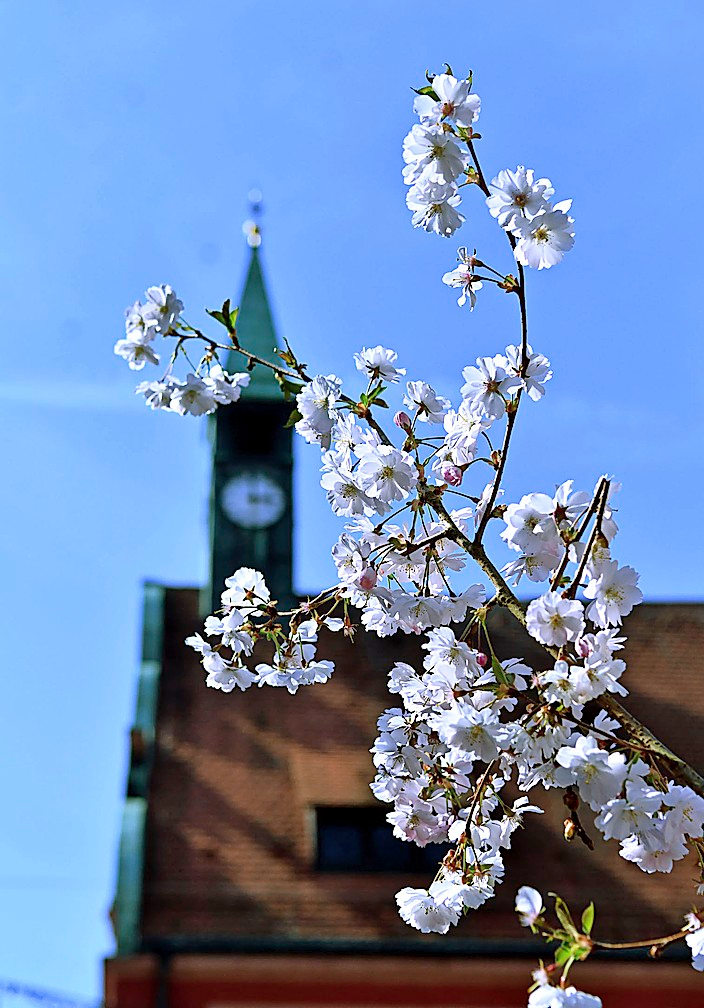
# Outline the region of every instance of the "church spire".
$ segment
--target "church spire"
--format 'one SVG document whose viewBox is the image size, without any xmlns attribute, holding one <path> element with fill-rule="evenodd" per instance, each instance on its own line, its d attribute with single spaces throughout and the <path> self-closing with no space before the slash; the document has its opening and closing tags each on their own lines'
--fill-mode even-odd
<svg viewBox="0 0 704 1008">
<path fill-rule="evenodd" d="M 237 334 L 241 345 L 255 354 L 274 363 L 281 363 L 276 353 L 277 341 L 260 261 L 261 229 L 259 221 L 262 210 L 261 193 L 254 189 L 250 194 L 250 217 L 242 226 L 251 250 L 250 261 L 242 294 L 240 299 L 237 323 Z M 272 370 L 259 366 L 252 371 L 250 384 L 245 391 L 246 398 L 269 399 L 280 399 L 280 391 Z M 235 351 L 230 351 L 225 366 L 228 372 L 242 371 L 245 359 Z"/>
<path fill-rule="evenodd" d="M 218 610 L 225 579 L 241 566 L 262 570 L 273 596 L 287 609 L 293 604 L 292 570 L 293 495 L 292 488 L 292 430 L 285 426 L 292 406 L 285 401 L 271 369 L 257 365 L 251 373 L 251 382 L 235 405 L 220 408 L 212 417 L 213 463 L 210 513 L 211 559 L 209 585 L 204 593 L 203 606 L 207 613 Z M 273 363 L 279 361 L 275 351 L 277 342 L 259 257 L 261 233 L 257 220 L 261 209 L 261 196 L 250 194 L 252 219 L 244 226 L 251 254 L 237 321 L 237 334 L 242 346 L 252 353 Z M 237 351 L 230 351 L 225 365 L 228 372 L 242 372 L 247 360 Z"/>
</svg>

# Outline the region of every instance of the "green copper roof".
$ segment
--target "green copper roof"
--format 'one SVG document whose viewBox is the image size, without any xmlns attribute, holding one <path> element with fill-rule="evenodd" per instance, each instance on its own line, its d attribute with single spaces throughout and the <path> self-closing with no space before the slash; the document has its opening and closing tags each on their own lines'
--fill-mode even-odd
<svg viewBox="0 0 704 1008">
<path fill-rule="evenodd" d="M 162 667 L 165 591 L 163 586 L 149 582 L 144 584 L 143 607 L 142 659 L 138 687 L 136 715 L 131 734 L 132 746 L 127 791 L 123 812 L 119 852 L 117 885 L 113 908 L 113 916 L 118 955 L 127 955 L 138 951 L 141 941 L 141 914 L 147 798 L 152 762 L 160 676 Z"/>
<path fill-rule="evenodd" d="M 255 246 L 252 250 L 248 272 L 239 304 L 239 312 L 237 322 L 237 334 L 241 345 L 255 354 L 267 360 L 282 363 L 274 352 L 277 342 L 259 257 L 259 250 Z M 258 365 L 251 374 L 251 382 L 242 395 L 248 398 L 279 399 L 282 394 L 271 370 Z M 245 357 L 232 350 L 227 357 L 226 369 L 231 372 L 242 372 L 245 368 Z"/>
</svg>

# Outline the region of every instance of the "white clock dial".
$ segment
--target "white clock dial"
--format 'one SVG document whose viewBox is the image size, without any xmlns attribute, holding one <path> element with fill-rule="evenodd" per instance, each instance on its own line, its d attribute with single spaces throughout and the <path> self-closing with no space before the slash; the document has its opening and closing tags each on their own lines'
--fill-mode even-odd
<svg viewBox="0 0 704 1008">
<path fill-rule="evenodd" d="M 231 478 L 224 486 L 221 496 L 221 507 L 230 520 L 241 527 L 254 530 L 266 528 L 277 522 L 284 512 L 286 504 L 286 497 L 280 486 L 266 473 L 258 471 L 248 471 Z"/>
</svg>

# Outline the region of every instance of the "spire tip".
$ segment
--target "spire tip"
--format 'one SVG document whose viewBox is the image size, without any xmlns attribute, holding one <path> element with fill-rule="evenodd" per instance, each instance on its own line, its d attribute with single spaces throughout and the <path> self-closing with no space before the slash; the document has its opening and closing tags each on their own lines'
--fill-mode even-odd
<svg viewBox="0 0 704 1008">
<path fill-rule="evenodd" d="M 252 248 L 258 248 L 261 244 L 261 229 L 258 219 L 262 212 L 262 192 L 255 188 L 250 190 L 248 194 L 250 217 L 243 224 L 243 232 L 246 238 L 248 245 Z"/>
</svg>

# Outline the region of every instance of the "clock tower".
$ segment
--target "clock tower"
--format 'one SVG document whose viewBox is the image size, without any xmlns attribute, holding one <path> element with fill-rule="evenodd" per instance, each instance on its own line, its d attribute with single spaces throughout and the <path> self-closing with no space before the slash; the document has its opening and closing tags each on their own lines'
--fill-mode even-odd
<svg viewBox="0 0 704 1008">
<path fill-rule="evenodd" d="M 292 431 L 284 427 L 292 406 L 285 402 L 272 370 L 258 365 L 251 373 L 251 380 L 238 403 L 218 408 L 211 421 L 213 460 L 210 509 L 210 582 L 203 601 L 208 613 L 218 610 L 225 579 L 241 566 L 252 567 L 262 571 L 272 594 L 282 608 L 289 608 L 293 600 L 292 577 Z M 260 230 L 253 224 L 248 236 L 251 253 L 237 321 L 237 332 L 241 345 L 256 355 L 273 362 L 279 361 L 276 352 L 277 342 L 260 262 Z M 236 351 L 231 351 L 224 366 L 230 372 L 242 372 L 246 366 L 246 359 Z"/>
</svg>

